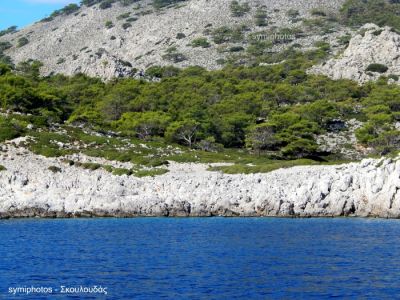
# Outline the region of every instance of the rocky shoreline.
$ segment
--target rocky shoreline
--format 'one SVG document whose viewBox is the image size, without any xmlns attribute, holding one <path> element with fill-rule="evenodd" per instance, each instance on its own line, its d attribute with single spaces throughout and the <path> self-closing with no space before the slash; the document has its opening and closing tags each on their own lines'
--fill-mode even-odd
<svg viewBox="0 0 400 300">
<path fill-rule="evenodd" d="M 0 172 L 0 218 L 21 218 L 32 217 L 55 218 L 90 217 L 137 217 L 141 216 L 196 217 L 221 216 L 232 217 L 339 217 L 346 216 L 361 217 L 400 218 L 400 162 L 396 159 L 367 159 L 359 163 L 331 166 L 307 166 L 276 170 L 267 174 L 231 175 L 207 171 L 208 165 L 202 164 L 186 164 L 170 163 L 168 173 L 154 177 L 137 178 L 133 176 L 116 176 L 101 169 L 93 171 L 71 166 L 63 162 L 61 158 L 47 158 L 33 154 L 25 149 L 8 144 L 0 154 L 0 164 L 7 169 Z M 54 173 L 49 170 L 49 166 L 56 166 L 62 171 Z"/>
</svg>

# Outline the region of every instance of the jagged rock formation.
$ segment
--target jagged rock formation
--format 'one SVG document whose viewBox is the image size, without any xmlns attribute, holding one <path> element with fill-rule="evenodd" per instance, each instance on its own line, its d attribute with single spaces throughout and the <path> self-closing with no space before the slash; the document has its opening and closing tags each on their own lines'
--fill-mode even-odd
<svg viewBox="0 0 400 300">
<path fill-rule="evenodd" d="M 296 26 L 286 14 L 289 9 L 298 10 L 299 14 L 298 18 L 309 18 L 311 9 L 322 8 L 326 11 L 336 11 L 345 0 L 298 0 L 294 1 L 282 0 L 253 0 L 249 2 L 251 10 L 242 17 L 233 17 L 230 8 L 231 0 L 189 0 L 181 3 L 177 6 L 155 10 L 149 1 L 144 0 L 128 6 L 123 6 L 117 3 L 107 9 L 100 9 L 98 5 L 90 7 L 83 6 L 76 13 L 58 16 L 47 22 L 39 22 L 14 33 L 0 37 L 0 41 L 8 41 L 14 46 L 4 52 L 16 63 L 30 59 L 39 60 L 44 63 L 42 74 L 61 73 L 69 75 L 81 72 L 94 76 L 99 76 L 106 79 L 122 76 L 129 76 L 137 70 L 145 69 L 154 65 L 175 65 L 181 67 L 192 65 L 199 65 L 211 69 L 219 68 L 218 60 L 229 56 L 229 47 L 213 43 L 206 32 L 224 26 L 231 28 L 243 25 L 249 28 L 246 34 L 267 29 Z M 177 52 L 187 59 L 176 63 L 163 58 L 167 49 L 175 46 Z M 267 12 L 268 27 L 255 26 L 255 16 L 258 8 L 262 8 Z M 311 48 L 316 40 L 326 39 L 328 37 L 311 35 L 293 42 Z M 198 37 L 206 37 L 210 42 L 210 48 L 193 47 L 189 44 Z M 18 41 L 22 38 L 26 38 L 28 43 L 18 48 Z M 246 40 L 228 45 L 229 46 L 246 46 Z"/>
<path fill-rule="evenodd" d="M 337 120 L 337 128 L 331 128 L 331 131 L 322 134 L 316 137 L 317 144 L 319 145 L 319 151 L 338 154 L 347 159 L 354 160 L 360 160 L 372 151 L 373 149 L 365 148 L 357 143 L 357 139 L 355 133 L 356 130 L 362 127 L 363 123 L 355 119 L 351 119 L 350 121 L 344 122 Z"/>
<path fill-rule="evenodd" d="M 332 59 L 319 66 L 314 67 L 310 72 L 324 74 L 334 79 L 349 79 L 364 83 L 371 80 L 375 80 L 383 75 L 391 77 L 389 80 L 400 83 L 398 76 L 400 75 L 400 35 L 388 27 L 381 28 L 373 24 L 365 24 L 359 31 L 350 41 L 348 48 L 337 58 Z M 387 67 L 387 71 L 374 72 L 367 69 L 372 64 L 379 64 Z"/>
<path fill-rule="evenodd" d="M 296 167 L 288 169 L 282 169 L 266 174 L 238 175 L 229 175 L 207 171 L 205 165 L 187 164 L 171 164 L 169 173 L 155 177 L 138 178 L 123 176 L 115 176 L 101 170 L 91 171 L 82 169 L 62 163 L 60 159 L 53 159 L 37 156 L 20 147 L 11 144 L 3 147 L 0 157 L 0 163 L 8 169 L 0 172 L 0 217 L 28 217 L 125 216 L 287 216 L 298 217 L 347 216 L 400 218 L 400 160 L 384 159 L 375 160 L 371 159 L 345 165 Z M 58 167 L 62 171 L 54 173 L 49 170 L 50 165 Z"/>
</svg>

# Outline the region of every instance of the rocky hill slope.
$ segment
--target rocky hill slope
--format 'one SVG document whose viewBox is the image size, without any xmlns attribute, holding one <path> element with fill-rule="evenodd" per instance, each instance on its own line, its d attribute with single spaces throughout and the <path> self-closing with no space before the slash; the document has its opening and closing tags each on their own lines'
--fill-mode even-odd
<svg viewBox="0 0 400 300">
<path fill-rule="evenodd" d="M 399 79 L 400 71 L 400 35 L 389 27 L 382 28 L 373 24 L 367 24 L 360 29 L 358 33 L 351 39 L 348 47 L 339 57 L 331 59 L 323 64 L 313 68 L 312 72 L 325 74 L 334 79 L 343 79 L 341 78 L 351 79 L 363 83 L 371 80 L 375 80 L 384 75 L 390 78 L 391 81 L 400 83 Z"/>
<path fill-rule="evenodd" d="M 190 65 L 199 65 L 211 69 L 219 68 L 223 60 L 248 46 L 247 37 L 252 33 L 270 31 L 279 32 L 279 28 L 301 28 L 301 19 L 309 19 L 312 15 L 327 14 L 338 10 L 345 0 L 298 0 L 294 1 L 282 0 L 252 0 L 247 2 L 248 6 L 243 2 L 238 3 L 238 12 L 234 13 L 231 0 L 190 0 L 181 2 L 174 6 L 155 9 L 151 3 L 145 0 L 125 6 L 115 2 L 110 8 L 101 9 L 98 4 L 89 7 L 83 6 L 73 13 L 60 15 L 34 24 L 14 33 L 0 37 L 0 42 L 9 42 L 12 46 L 4 52 L 17 63 L 31 59 L 42 61 L 43 65 L 42 74 L 61 73 L 69 75 L 81 72 L 107 79 L 114 77 L 133 75 L 139 71 L 155 65 L 174 65 L 182 67 Z M 315 42 L 323 40 L 332 43 L 344 32 L 340 29 L 319 34 L 303 29 L 303 34 L 290 43 L 307 49 L 313 46 Z M 283 47 L 278 43 L 277 48 Z"/>
<path fill-rule="evenodd" d="M 367 160 L 357 163 L 335 166 L 312 166 L 278 170 L 267 174 L 231 175 L 207 171 L 207 165 L 197 164 L 179 164 L 173 163 L 169 166 L 170 172 L 161 176 L 139 178 L 113 175 L 103 170 L 85 170 L 63 163 L 61 158 L 47 158 L 36 155 L 20 147 L 16 148 L 14 143 L 1 146 L 0 164 L 5 166 L 6 170 L 0 171 L 0 218 L 17 217 L 132 216 L 288 216 L 297 217 L 344 216 L 400 218 L 400 179 L 400 161 L 391 159 Z M 48 167 L 59 168 L 59 172 L 53 173 Z"/>
</svg>

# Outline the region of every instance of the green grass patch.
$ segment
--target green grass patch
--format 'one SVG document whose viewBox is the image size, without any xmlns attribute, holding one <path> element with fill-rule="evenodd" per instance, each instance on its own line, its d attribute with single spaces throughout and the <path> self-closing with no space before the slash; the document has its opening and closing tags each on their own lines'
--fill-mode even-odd
<svg viewBox="0 0 400 300">
<path fill-rule="evenodd" d="M 134 176 L 137 177 L 152 177 L 165 174 L 169 171 L 166 169 L 158 168 L 160 169 L 144 170 L 140 170 L 134 173 Z"/>
<path fill-rule="evenodd" d="M 87 163 L 75 162 L 74 165 L 81 168 L 93 171 L 97 170 L 104 167 L 102 164 L 97 163 L 85 162 Z"/>
<path fill-rule="evenodd" d="M 112 171 L 111 171 L 113 175 L 120 176 L 125 175 L 130 176 L 134 173 L 133 172 L 131 169 L 121 168 L 112 168 Z"/>
<path fill-rule="evenodd" d="M 213 171 L 220 171 L 230 174 L 266 173 L 281 168 L 287 168 L 302 165 L 313 165 L 322 164 L 321 161 L 309 159 L 282 160 L 267 154 L 256 155 L 244 149 L 222 149 L 218 152 L 210 152 L 192 149 L 174 144 L 168 144 L 161 141 L 144 141 L 133 138 L 111 137 L 100 136 L 84 133 L 81 129 L 65 126 L 62 133 L 57 133 L 45 131 L 28 133 L 35 138 L 27 147 L 35 153 L 50 157 L 64 156 L 79 152 L 91 157 L 103 158 L 112 161 L 124 162 L 133 164 L 134 168 L 116 168 L 110 165 L 106 165 L 90 162 L 75 162 L 68 159 L 62 160 L 66 164 L 83 168 L 92 171 L 102 169 L 119 176 L 123 175 L 141 177 L 161 175 L 169 171 L 160 167 L 168 165 L 168 161 L 174 161 L 180 163 L 230 163 L 234 165 L 209 168 Z M 338 158 L 327 157 L 325 164 L 338 163 Z M 73 145 L 79 148 L 60 148 L 60 145 L 65 147 Z"/>
<path fill-rule="evenodd" d="M 23 132 L 22 125 L 10 118 L 7 118 L 0 116 L 0 142 L 4 142 L 4 141 L 13 139 L 19 137 Z"/>
<path fill-rule="evenodd" d="M 300 160 L 286 161 L 271 161 L 264 164 L 253 165 L 245 164 L 237 164 L 230 166 L 225 166 L 211 167 L 207 170 L 212 171 L 221 171 L 228 174 L 241 174 L 262 173 L 266 173 L 271 172 L 278 169 L 284 168 L 288 168 L 296 166 L 312 165 L 316 165 L 320 163 L 313 160 L 307 159 L 298 159 Z"/>
</svg>

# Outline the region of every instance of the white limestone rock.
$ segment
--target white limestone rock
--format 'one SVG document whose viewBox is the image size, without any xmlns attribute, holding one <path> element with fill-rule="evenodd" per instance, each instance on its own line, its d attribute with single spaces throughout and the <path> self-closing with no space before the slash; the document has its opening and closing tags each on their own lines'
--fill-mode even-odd
<svg viewBox="0 0 400 300">
<path fill-rule="evenodd" d="M 286 13 L 290 9 L 298 10 L 301 18 L 310 18 L 312 9 L 323 7 L 325 11 L 337 11 L 345 0 L 247 0 L 252 10 L 243 17 L 233 17 L 230 8 L 231 0 L 189 0 L 182 3 L 177 7 L 164 8 L 156 11 L 149 0 L 143 0 L 124 7 L 116 2 L 110 9 L 100 9 L 98 5 L 83 7 L 76 13 L 59 16 L 48 22 L 38 22 L 15 33 L 0 37 L 0 42 L 9 42 L 14 46 L 4 52 L 17 63 L 31 59 L 42 61 L 43 65 L 41 71 L 44 76 L 54 73 L 69 75 L 81 73 L 106 79 L 117 77 L 133 76 L 135 72 L 159 65 L 163 66 L 172 64 L 178 67 L 198 65 L 210 69 L 222 68 L 217 61 L 229 56 L 229 51 L 221 51 L 221 45 L 212 43 L 209 48 L 193 47 L 189 44 L 195 39 L 201 37 L 212 38 L 203 31 L 226 26 L 233 28 L 244 25 L 249 29 L 248 33 L 261 31 L 266 28 L 256 26 L 254 20 L 257 8 L 265 7 L 268 17 L 268 29 L 299 26 L 290 20 Z M 169 47 L 174 47 L 188 59 L 175 63 L 162 58 Z M 325 40 L 327 36 L 311 35 L 293 42 L 309 48 L 317 41 Z M 123 24 L 129 22 L 118 17 L 129 12 L 131 18 L 138 18 L 130 22 L 132 26 L 124 29 Z M 22 37 L 27 38 L 30 42 L 22 47 L 17 47 L 18 41 Z M 114 26 L 108 29 L 105 24 L 110 20 Z M 185 34 L 183 38 L 177 39 L 177 33 Z M 240 45 L 246 47 L 246 41 L 241 41 Z M 135 9 L 139 3 L 141 8 Z"/>
<path fill-rule="evenodd" d="M 0 165 L 6 166 L 7 170 L 0 172 L 0 217 L 24 217 L 123 216 L 283 216 L 299 217 L 346 216 L 400 218 L 400 161 L 391 159 L 368 159 L 361 162 L 335 166 L 305 166 L 278 170 L 265 174 L 231 175 L 207 171 L 207 165 L 170 163 L 170 172 L 161 176 L 140 178 L 124 176 L 115 176 L 103 170 L 90 171 L 62 163 L 60 158 L 47 158 L 35 155 L 21 148 L 16 148 L 10 144 L 2 148 L 8 152 L 0 152 Z M 54 173 L 49 170 L 50 165 L 60 167 L 62 172 Z"/>
<path fill-rule="evenodd" d="M 335 79 L 350 79 L 362 83 L 372 80 L 376 80 L 383 75 L 387 76 L 392 75 L 400 76 L 400 35 L 389 27 L 382 27 L 372 24 L 365 24 L 359 31 L 359 33 L 352 37 L 346 50 L 337 58 L 331 59 L 321 65 L 315 66 L 309 71 L 312 73 L 323 74 Z M 372 72 L 366 71 L 369 65 L 374 63 L 385 65 L 389 69 L 384 73 Z M 391 79 L 391 83 L 400 83 L 400 81 Z"/>
</svg>

